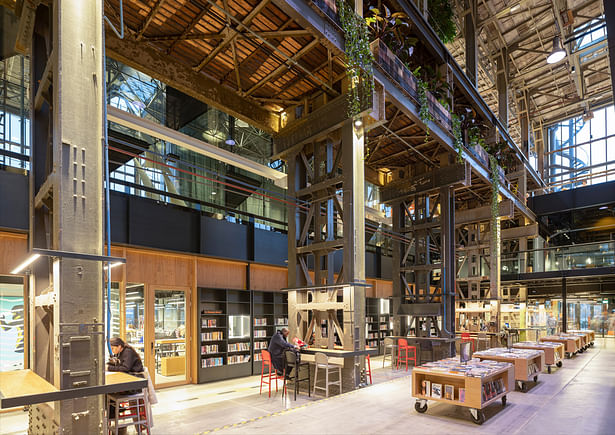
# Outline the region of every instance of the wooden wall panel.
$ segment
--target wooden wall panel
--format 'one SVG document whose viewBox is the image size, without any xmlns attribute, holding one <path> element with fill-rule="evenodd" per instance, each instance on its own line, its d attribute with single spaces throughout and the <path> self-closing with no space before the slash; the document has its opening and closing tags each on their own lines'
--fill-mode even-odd
<svg viewBox="0 0 615 435">
<path fill-rule="evenodd" d="M 246 276 L 246 269 L 247 263 L 205 258 L 197 258 L 197 287 L 223 288 L 238 289 L 247 289 Z"/>
<path fill-rule="evenodd" d="M 126 249 L 126 281 L 130 283 L 146 283 L 150 284 L 186 287 L 191 287 L 193 282 L 192 278 L 193 268 L 193 259 L 188 256 L 147 252 L 131 249 Z"/>
<path fill-rule="evenodd" d="M 250 285 L 252 290 L 278 291 L 288 287 L 288 272 L 287 268 L 254 264 L 250 264 Z"/>
<path fill-rule="evenodd" d="M 18 233 L 0 232 L 0 274 L 7 274 L 27 258 L 28 248 L 27 235 Z"/>
<path fill-rule="evenodd" d="M 381 298 L 385 298 L 392 297 L 392 281 L 375 279 L 375 297 Z"/>
</svg>

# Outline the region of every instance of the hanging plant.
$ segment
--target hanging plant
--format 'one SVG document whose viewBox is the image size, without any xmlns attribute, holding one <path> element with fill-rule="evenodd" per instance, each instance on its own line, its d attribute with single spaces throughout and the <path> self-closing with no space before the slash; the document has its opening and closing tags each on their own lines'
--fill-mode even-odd
<svg viewBox="0 0 615 435">
<path fill-rule="evenodd" d="M 415 37 L 411 36 L 410 31 L 412 27 L 409 17 L 404 12 L 393 12 L 385 5 L 380 2 L 369 2 L 373 3 L 368 6 L 368 12 L 365 20 L 370 29 L 372 40 L 380 39 L 402 62 L 407 67 L 414 51 L 414 47 L 419 40 Z"/>
<path fill-rule="evenodd" d="M 454 11 L 450 0 L 429 0 L 428 3 L 429 19 L 429 23 L 443 43 L 449 43 L 453 41 L 457 35 L 457 31 L 454 19 Z"/>
<path fill-rule="evenodd" d="M 481 136 L 480 128 L 476 125 L 472 125 L 472 126 L 468 128 L 468 139 L 470 147 L 478 145 L 482 147 L 486 151 L 488 151 L 486 145 L 485 140 Z"/>
<path fill-rule="evenodd" d="M 412 73 L 416 79 L 417 87 L 417 94 L 419 106 L 419 117 L 421 121 L 425 124 L 426 128 L 426 134 L 425 141 L 427 141 L 429 136 L 429 131 L 428 122 L 434 120 L 429 110 L 428 98 L 427 97 L 428 86 L 428 82 L 424 81 L 419 75 L 421 67 L 417 67 Z"/>
<path fill-rule="evenodd" d="M 497 160 L 493 155 L 489 155 L 492 188 L 491 191 L 491 218 L 492 236 L 494 241 L 497 240 L 497 220 L 499 217 L 499 194 L 500 178 L 498 168 L 498 164 Z"/>
<path fill-rule="evenodd" d="M 456 114 L 454 112 L 451 116 L 452 126 L 452 131 L 454 138 L 454 145 L 457 152 L 457 161 L 462 164 L 463 161 L 462 153 L 463 149 L 463 141 L 461 125 L 462 121 L 460 117 Z"/>
<path fill-rule="evenodd" d="M 373 65 L 374 59 L 369 44 L 369 28 L 365 20 L 354 12 L 353 8 L 344 0 L 337 0 L 340 21 L 345 39 L 345 50 L 347 58 L 347 66 L 346 70 L 348 81 L 348 117 L 354 118 L 361 113 L 361 109 L 365 107 L 370 103 L 374 89 L 373 72 Z"/>
</svg>

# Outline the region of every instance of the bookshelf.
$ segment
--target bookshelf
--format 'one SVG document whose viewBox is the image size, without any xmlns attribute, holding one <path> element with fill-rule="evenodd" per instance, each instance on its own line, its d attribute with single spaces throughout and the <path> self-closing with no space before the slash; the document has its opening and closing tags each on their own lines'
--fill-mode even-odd
<svg viewBox="0 0 615 435">
<path fill-rule="evenodd" d="M 392 335 L 392 329 L 391 320 L 392 316 L 390 299 L 376 298 L 366 298 L 366 328 L 365 335 L 367 347 L 375 348 L 379 348 L 379 355 L 383 350 L 384 338 Z"/>
<path fill-rule="evenodd" d="M 287 294 L 274 292 L 222 289 L 198 288 L 199 308 L 198 326 L 200 333 L 198 342 L 200 359 L 198 382 L 201 383 L 238 377 L 261 373 L 260 351 L 267 348 L 271 337 L 278 329 L 288 325 L 288 315 Z"/>
<path fill-rule="evenodd" d="M 505 364 L 501 366 L 494 366 L 478 362 L 474 360 L 470 361 L 466 367 L 470 366 L 485 372 L 479 376 L 472 376 L 468 373 L 458 372 L 455 367 L 460 367 L 459 359 L 450 358 L 429 364 L 443 367 L 431 367 L 423 366 L 415 367 L 412 372 L 412 394 L 417 400 L 415 408 L 420 414 L 427 411 L 427 401 L 437 401 L 464 407 L 470 408 L 472 420 L 478 424 L 482 424 L 485 420 L 483 409 L 499 400 L 505 407 L 507 394 L 514 389 L 514 374 L 513 365 Z M 433 384 L 440 385 L 441 396 L 433 394 Z M 450 396 L 446 392 L 450 390 Z M 446 370 L 450 367 L 452 371 Z"/>
</svg>

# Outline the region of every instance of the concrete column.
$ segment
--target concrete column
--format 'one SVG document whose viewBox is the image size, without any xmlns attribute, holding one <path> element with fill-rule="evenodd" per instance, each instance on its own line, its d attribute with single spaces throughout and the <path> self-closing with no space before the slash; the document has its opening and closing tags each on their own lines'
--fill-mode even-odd
<svg viewBox="0 0 615 435">
<path fill-rule="evenodd" d="M 466 13 L 464 20 L 464 24 L 466 64 L 466 74 L 472 83 L 477 87 L 478 51 L 476 28 L 476 20 L 478 19 L 477 4 L 477 0 L 464 0 L 464 6 Z"/>
<path fill-rule="evenodd" d="M 104 103 L 103 0 L 57 0 L 37 8 L 32 44 L 31 85 L 32 136 L 33 140 L 32 167 L 30 178 L 30 243 L 32 247 L 102 256 L 103 241 L 103 177 L 102 146 L 104 135 L 103 114 Z M 38 260 L 31 276 L 32 297 L 48 292 L 55 292 L 55 302 L 44 308 L 31 302 L 32 368 L 60 390 L 104 384 L 104 356 L 103 279 L 101 262 L 57 256 Z M 31 406 L 29 433 L 61 432 L 65 434 L 102 433 L 104 429 L 103 413 L 104 403 L 103 396 L 90 396 L 83 398 L 55 402 L 53 407 L 45 404 Z M 34 97 L 39 89 L 44 98 L 38 108 Z M 35 198 L 43 199 L 45 208 Z"/>
</svg>

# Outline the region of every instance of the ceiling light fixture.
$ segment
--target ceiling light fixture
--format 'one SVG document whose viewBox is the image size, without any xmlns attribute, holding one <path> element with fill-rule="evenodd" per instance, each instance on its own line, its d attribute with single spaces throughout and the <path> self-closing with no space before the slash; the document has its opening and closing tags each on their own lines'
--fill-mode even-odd
<svg viewBox="0 0 615 435">
<path fill-rule="evenodd" d="M 553 64 L 557 63 L 563 59 L 567 55 L 561 44 L 560 37 L 556 35 L 553 39 L 553 47 L 551 52 L 547 58 L 547 64 Z"/>
<path fill-rule="evenodd" d="M 354 124 L 356 128 L 360 128 L 363 124 L 363 122 L 361 118 L 357 118 L 356 120 L 355 118 Z"/>
<path fill-rule="evenodd" d="M 515 5 L 510 8 L 510 12 L 513 13 L 520 9 L 520 3 L 519 3 Z"/>
<path fill-rule="evenodd" d="M 599 210 L 604 210 L 608 209 L 608 206 L 603 206 L 599 207 Z"/>
</svg>

